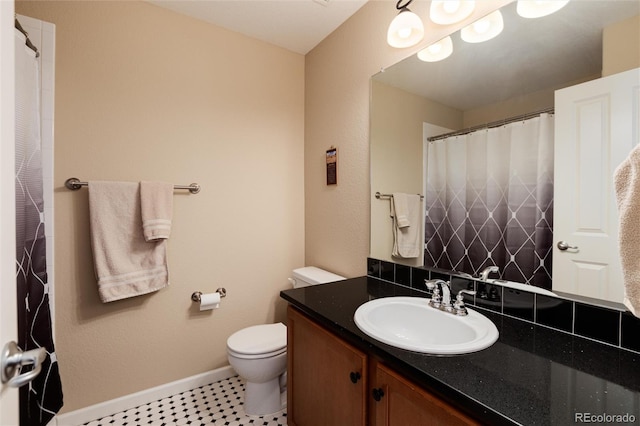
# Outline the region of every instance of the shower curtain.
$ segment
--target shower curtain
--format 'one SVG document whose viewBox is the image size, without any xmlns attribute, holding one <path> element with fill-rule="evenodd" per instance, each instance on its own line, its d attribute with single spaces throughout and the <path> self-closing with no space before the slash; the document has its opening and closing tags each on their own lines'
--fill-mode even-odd
<svg viewBox="0 0 640 426">
<path fill-rule="evenodd" d="M 18 345 L 25 351 L 45 346 L 48 354 L 40 374 L 30 383 L 20 388 L 20 425 L 46 425 L 62 406 L 62 391 L 52 334 L 52 329 L 46 268 L 46 246 L 44 230 L 44 214 L 42 188 L 42 166 L 41 161 L 39 63 L 34 51 L 25 46 L 25 36 L 16 29 L 15 57 L 16 63 L 16 162 L 15 166 L 17 291 L 18 315 Z"/>
<path fill-rule="evenodd" d="M 551 274 L 553 203 L 553 115 L 543 114 L 534 118 L 432 142 L 428 144 L 425 237 L 425 265 L 477 275 L 487 266 L 499 266 L 501 279 L 531 284 L 551 290 Z"/>
</svg>

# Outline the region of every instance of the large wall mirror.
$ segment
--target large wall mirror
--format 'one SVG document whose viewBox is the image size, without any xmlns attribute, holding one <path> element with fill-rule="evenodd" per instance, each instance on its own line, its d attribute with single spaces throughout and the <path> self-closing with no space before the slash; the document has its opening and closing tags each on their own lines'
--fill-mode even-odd
<svg viewBox="0 0 640 426">
<path fill-rule="evenodd" d="M 535 19 L 522 18 L 517 14 L 515 1 L 503 7 L 504 30 L 498 37 L 482 43 L 465 43 L 458 33 L 451 34 L 453 53 L 442 61 L 426 62 L 413 55 L 373 76 L 371 83 L 371 214 L 370 255 L 375 258 L 415 266 L 433 266 L 476 277 L 490 265 L 500 265 L 500 271 L 493 277 L 560 291 L 620 302 L 622 282 L 611 295 L 598 289 L 610 276 L 603 272 L 595 279 L 578 276 L 562 280 L 589 282 L 581 287 L 567 288 L 559 285 L 554 258 L 574 251 L 571 239 L 581 232 L 567 233 L 566 249 L 559 248 L 553 219 L 574 208 L 554 201 L 554 187 L 567 182 L 556 152 L 559 113 L 556 99 L 557 93 L 621 74 L 640 65 L 640 2 L 620 0 L 574 0 L 555 14 Z M 427 248 L 423 257 L 403 258 L 391 256 L 394 239 L 390 205 L 393 193 L 421 194 L 425 197 L 421 208 L 427 213 L 418 244 Z M 583 182 L 572 183 L 574 193 L 579 186 L 594 185 L 611 170 L 581 163 Z M 467 205 L 467 209 L 458 211 L 438 200 L 438 193 L 448 192 L 445 198 Z M 452 189 L 441 185 L 445 179 L 471 182 L 471 188 Z M 595 197 L 591 207 L 582 202 L 585 211 L 602 212 L 601 198 Z M 511 181 L 518 174 L 518 187 L 500 183 L 497 174 Z M 508 193 L 518 195 L 501 208 L 497 203 Z M 636 132 L 623 151 L 638 143 Z M 609 213 L 593 214 L 592 224 Z M 514 163 L 513 169 L 496 170 L 510 162 Z M 519 259 L 535 259 L 523 267 Z M 525 215 L 532 220 L 532 225 L 523 225 Z M 604 184 L 602 190 L 611 192 L 610 184 Z M 469 177 L 479 171 L 483 178 Z M 441 235 L 445 223 L 450 229 Z M 460 243 L 466 238 L 468 245 Z"/>
</svg>

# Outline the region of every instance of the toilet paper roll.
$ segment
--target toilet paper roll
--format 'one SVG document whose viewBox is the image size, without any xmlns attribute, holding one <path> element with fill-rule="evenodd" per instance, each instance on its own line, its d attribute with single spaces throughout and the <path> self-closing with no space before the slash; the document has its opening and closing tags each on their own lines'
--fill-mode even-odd
<svg viewBox="0 0 640 426">
<path fill-rule="evenodd" d="M 200 311 L 215 309 L 219 308 L 220 298 L 220 294 L 217 292 L 213 293 L 202 294 L 200 297 Z"/>
</svg>

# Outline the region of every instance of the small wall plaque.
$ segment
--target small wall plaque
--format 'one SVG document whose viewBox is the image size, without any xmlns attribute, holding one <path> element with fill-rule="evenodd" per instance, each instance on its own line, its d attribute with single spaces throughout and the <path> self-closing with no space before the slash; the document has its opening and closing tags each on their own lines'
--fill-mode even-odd
<svg viewBox="0 0 640 426">
<path fill-rule="evenodd" d="M 326 165 L 327 181 L 327 185 L 337 185 L 337 148 L 333 147 L 326 151 Z"/>
</svg>

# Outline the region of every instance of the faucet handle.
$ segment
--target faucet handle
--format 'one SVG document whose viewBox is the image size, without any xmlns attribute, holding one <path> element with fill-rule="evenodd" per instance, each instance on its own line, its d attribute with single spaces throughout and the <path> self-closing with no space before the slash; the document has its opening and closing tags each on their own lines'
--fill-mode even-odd
<svg viewBox="0 0 640 426">
<path fill-rule="evenodd" d="M 456 301 L 453 306 L 455 314 L 463 316 L 467 314 L 467 310 L 464 301 L 464 294 L 475 295 L 477 291 L 463 289 L 457 292 Z"/>
<path fill-rule="evenodd" d="M 434 307 L 439 308 L 442 302 L 442 296 L 440 288 L 440 284 L 445 282 L 441 281 L 443 280 L 435 279 L 429 280 L 425 279 L 425 284 L 428 289 L 432 291 L 432 296 L 429 304 Z"/>
<path fill-rule="evenodd" d="M 433 289 L 432 293 L 431 304 L 432 306 L 439 307 L 442 301 L 442 297 L 439 286 L 435 286 Z"/>
<path fill-rule="evenodd" d="M 459 290 L 456 297 L 457 300 L 463 300 L 464 294 L 472 295 L 472 296 L 476 294 L 476 291 L 472 290 L 464 289 L 460 290 Z"/>
<path fill-rule="evenodd" d="M 449 282 L 441 279 L 426 279 L 424 280 L 425 284 L 429 290 L 434 290 L 434 289 L 439 287 L 441 288 L 445 286 L 449 287 Z"/>
<path fill-rule="evenodd" d="M 433 290 L 438 287 L 439 282 L 443 280 L 435 279 L 425 279 L 424 282 L 426 286 L 429 290 Z"/>
</svg>

